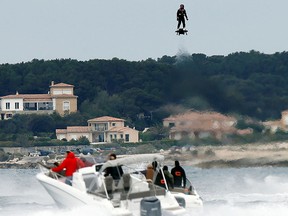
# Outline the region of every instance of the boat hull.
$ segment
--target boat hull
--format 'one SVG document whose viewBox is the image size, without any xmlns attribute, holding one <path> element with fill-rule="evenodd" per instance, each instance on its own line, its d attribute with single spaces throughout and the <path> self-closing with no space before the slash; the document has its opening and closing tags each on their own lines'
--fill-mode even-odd
<svg viewBox="0 0 288 216">
<path fill-rule="evenodd" d="M 119 209 L 115 210 L 112 206 L 110 202 L 104 199 L 98 198 L 94 196 L 90 196 L 86 193 L 80 191 L 64 183 L 64 181 L 53 179 L 47 176 L 43 173 L 39 173 L 35 176 L 41 184 L 46 190 L 55 202 L 58 207 L 61 208 L 69 209 L 82 206 L 93 206 L 93 210 L 96 212 L 99 211 L 103 212 L 103 215 L 124 216 L 130 216 L 133 214 L 129 210 Z"/>
</svg>

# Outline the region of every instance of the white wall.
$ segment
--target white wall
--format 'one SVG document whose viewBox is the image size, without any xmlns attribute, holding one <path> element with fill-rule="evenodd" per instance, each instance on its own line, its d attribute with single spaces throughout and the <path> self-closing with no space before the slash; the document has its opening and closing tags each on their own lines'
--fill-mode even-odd
<svg viewBox="0 0 288 216">
<path fill-rule="evenodd" d="M 23 99 L 19 98 L 15 99 L 1 99 L 1 107 L 2 109 L 0 110 L 5 111 L 23 111 Z M 15 103 L 19 102 L 17 103 L 19 103 L 19 109 L 16 110 L 15 107 Z M 6 103 L 10 103 L 10 109 L 6 109 Z"/>
</svg>

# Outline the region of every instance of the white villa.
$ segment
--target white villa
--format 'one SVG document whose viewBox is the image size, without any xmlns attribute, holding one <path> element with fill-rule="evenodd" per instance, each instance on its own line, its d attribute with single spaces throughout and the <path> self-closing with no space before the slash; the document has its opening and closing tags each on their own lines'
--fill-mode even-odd
<svg viewBox="0 0 288 216">
<path fill-rule="evenodd" d="M 110 143 L 114 141 L 114 140 L 121 141 L 125 143 L 133 142 L 134 143 L 139 142 L 139 131 L 128 127 L 124 125 L 125 120 L 123 119 L 108 116 L 100 117 L 88 120 L 88 126 L 69 126 L 65 129 L 56 129 L 56 135 L 59 140 L 65 139 L 68 141 L 73 140 L 71 139 L 77 140 L 81 137 L 85 137 L 92 143 Z"/>
<path fill-rule="evenodd" d="M 0 97 L 0 110 L 1 120 L 12 118 L 16 114 L 31 114 L 35 113 L 37 114 L 41 114 L 45 113 L 50 114 L 57 111 L 61 115 L 68 114 L 72 112 L 77 112 L 77 96 L 74 95 L 74 86 L 69 84 L 61 83 L 55 84 L 52 80 L 50 90 L 47 94 L 19 94 L 17 91 L 15 95 L 8 95 Z"/>
</svg>

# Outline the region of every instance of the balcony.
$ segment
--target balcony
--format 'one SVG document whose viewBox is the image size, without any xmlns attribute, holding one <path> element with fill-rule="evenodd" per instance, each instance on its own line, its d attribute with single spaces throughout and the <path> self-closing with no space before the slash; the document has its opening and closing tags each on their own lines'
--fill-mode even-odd
<svg viewBox="0 0 288 216">
<path fill-rule="evenodd" d="M 53 103 L 51 102 L 37 102 L 33 103 L 29 102 L 31 103 L 24 103 L 23 106 L 23 110 L 26 111 L 52 111 L 53 109 Z"/>
<path fill-rule="evenodd" d="M 103 132 L 108 130 L 108 124 L 106 123 L 104 124 L 96 124 L 92 125 L 92 130 L 95 131 L 99 132 Z"/>
</svg>

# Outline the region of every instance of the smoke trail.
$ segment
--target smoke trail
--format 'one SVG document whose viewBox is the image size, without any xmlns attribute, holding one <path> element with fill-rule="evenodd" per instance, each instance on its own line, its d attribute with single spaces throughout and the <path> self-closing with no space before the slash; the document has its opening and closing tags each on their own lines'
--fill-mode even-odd
<svg viewBox="0 0 288 216">
<path fill-rule="evenodd" d="M 184 47 L 180 47 L 176 55 L 176 64 L 178 64 L 184 61 L 190 57 L 190 54 L 187 49 L 183 46 Z"/>
</svg>

